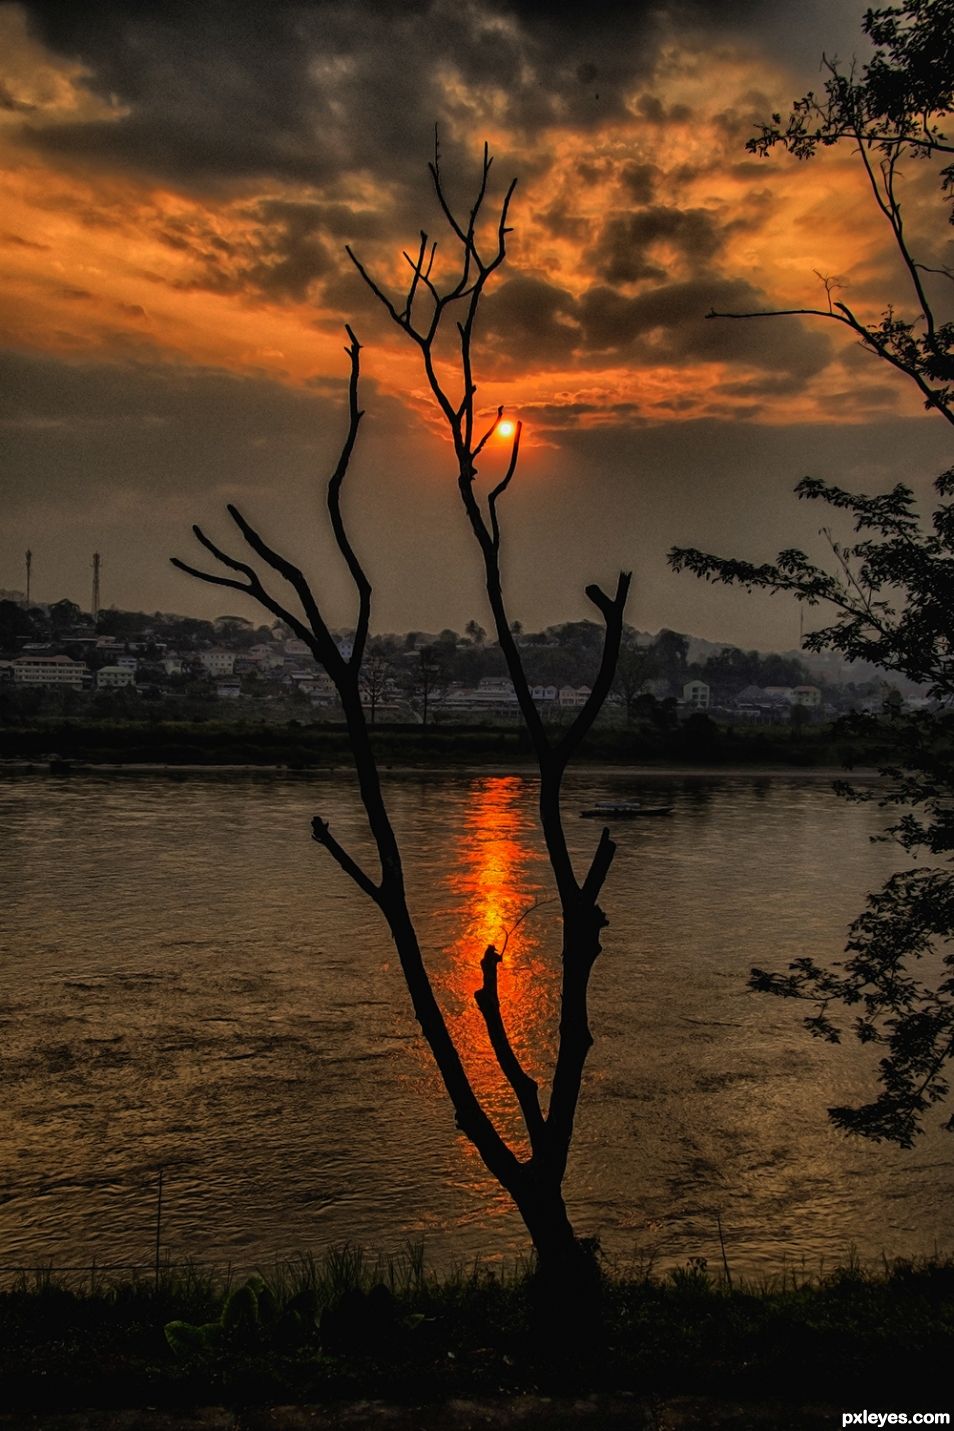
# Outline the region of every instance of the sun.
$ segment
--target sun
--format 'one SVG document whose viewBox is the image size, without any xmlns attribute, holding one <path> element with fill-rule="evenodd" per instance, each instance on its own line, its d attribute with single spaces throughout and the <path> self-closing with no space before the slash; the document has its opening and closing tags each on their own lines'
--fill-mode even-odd
<svg viewBox="0 0 954 1431">
<path fill-rule="evenodd" d="M 503 419 L 497 425 L 497 432 L 499 436 L 505 439 L 513 438 L 516 428 L 515 423 L 509 419 Z"/>
</svg>

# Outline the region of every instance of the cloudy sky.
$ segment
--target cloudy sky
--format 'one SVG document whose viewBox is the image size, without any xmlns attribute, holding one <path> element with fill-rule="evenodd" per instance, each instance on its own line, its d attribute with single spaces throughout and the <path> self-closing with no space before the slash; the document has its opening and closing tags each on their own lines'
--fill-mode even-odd
<svg viewBox="0 0 954 1431">
<path fill-rule="evenodd" d="M 517 176 L 509 255 L 487 301 L 477 339 L 478 403 L 505 406 L 526 424 L 520 471 L 505 500 L 506 565 L 512 615 L 532 627 L 592 614 L 581 589 L 632 567 L 631 621 L 764 648 L 796 645 L 799 614 L 784 602 L 712 589 L 666 570 L 667 548 L 683 543 L 762 560 L 790 543 L 816 548 L 821 512 L 795 504 L 790 488 L 807 473 L 873 489 L 903 477 L 921 490 L 950 462 L 948 429 L 893 375 L 821 320 L 706 321 L 706 311 L 818 304 L 821 273 L 837 277 L 856 310 L 874 318 L 893 296 L 904 310 L 903 278 L 849 153 L 834 150 L 809 164 L 744 152 L 755 123 L 819 82 L 820 53 L 864 56 L 860 6 L 843 0 L 551 4 L 541 0 L 107 0 L 0 3 L 0 424 L 3 432 L 0 588 L 23 588 L 23 550 L 34 551 L 34 596 L 89 601 L 91 553 L 103 553 L 105 603 L 209 615 L 251 608 L 172 569 L 169 555 L 193 559 L 192 521 L 225 540 L 231 499 L 312 574 L 334 624 L 348 625 L 353 606 L 322 524 L 323 484 L 342 436 L 345 320 L 364 343 L 363 430 L 347 488 L 351 527 L 374 583 L 376 630 L 437 629 L 487 617 L 447 442 L 425 391 L 417 356 L 388 325 L 343 252 L 349 242 L 383 282 L 400 281 L 402 247 L 416 250 L 422 227 L 439 240 L 438 266 L 453 259 L 428 182 L 436 122 L 450 197 L 463 205 L 472 191 L 485 138 L 495 155 L 491 201 Z M 950 231 L 925 165 L 905 181 L 911 231 L 926 262 L 941 262 Z M 487 480 L 505 455 L 487 447 Z"/>
</svg>

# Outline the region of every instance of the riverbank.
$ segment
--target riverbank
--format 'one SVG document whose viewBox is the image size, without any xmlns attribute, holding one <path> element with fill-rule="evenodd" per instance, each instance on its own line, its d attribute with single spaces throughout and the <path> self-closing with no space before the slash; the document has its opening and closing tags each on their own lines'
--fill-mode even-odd
<svg viewBox="0 0 954 1431">
<path fill-rule="evenodd" d="M 698 1260 L 660 1279 L 646 1273 L 603 1277 L 598 1333 L 558 1339 L 541 1327 L 531 1274 L 502 1276 L 481 1267 L 439 1281 L 413 1256 L 373 1263 L 342 1247 L 318 1263 L 306 1258 L 229 1288 L 187 1270 L 133 1283 L 96 1281 L 77 1288 L 47 1277 L 0 1292 L 0 1394 L 6 1414 L 35 1415 L 48 1428 L 54 1415 L 84 1409 L 114 1416 L 85 1425 L 141 1425 L 118 1417 L 116 1409 L 141 1407 L 187 1418 L 173 1423 L 230 1427 L 268 1425 L 429 1427 L 500 1426 L 808 1426 L 835 1423 L 797 1418 L 810 1406 L 829 1417 L 832 1408 L 881 1405 L 923 1411 L 950 1410 L 935 1389 L 954 1353 L 954 1262 L 895 1263 L 874 1276 L 851 1264 L 813 1282 L 789 1274 L 757 1285 L 734 1285 L 729 1268 L 716 1277 Z M 235 1408 L 304 1408 L 283 1420 Z M 228 1408 L 209 1419 L 188 1420 L 196 1407 Z M 392 1408 L 386 1417 L 366 1411 L 378 1401 Z"/>
<path fill-rule="evenodd" d="M 326 723 L 267 725 L 219 722 L 165 722 L 53 719 L 5 727 L 0 734 L 0 758 L 5 768 L 52 767 L 59 773 L 86 766 L 105 768 L 163 766 L 168 769 L 219 768 L 224 770 L 279 769 L 298 771 L 351 767 L 350 745 L 345 727 Z M 638 766 L 831 767 L 864 762 L 865 750 L 857 741 L 850 743 L 831 726 L 777 727 L 721 727 L 702 715 L 670 730 L 647 726 L 597 728 L 589 734 L 579 754 L 580 764 Z M 376 754 L 382 766 L 515 768 L 532 762 L 533 756 L 526 730 L 501 726 L 387 726 L 372 731 Z"/>
</svg>

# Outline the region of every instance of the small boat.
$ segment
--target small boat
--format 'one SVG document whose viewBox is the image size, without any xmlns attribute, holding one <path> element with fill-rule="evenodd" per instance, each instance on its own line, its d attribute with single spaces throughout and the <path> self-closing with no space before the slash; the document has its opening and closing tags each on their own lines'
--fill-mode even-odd
<svg viewBox="0 0 954 1431">
<path fill-rule="evenodd" d="M 632 818 L 670 815 L 673 809 L 673 805 L 645 805 L 637 801 L 617 801 L 600 803 L 581 812 L 582 818 Z"/>
</svg>

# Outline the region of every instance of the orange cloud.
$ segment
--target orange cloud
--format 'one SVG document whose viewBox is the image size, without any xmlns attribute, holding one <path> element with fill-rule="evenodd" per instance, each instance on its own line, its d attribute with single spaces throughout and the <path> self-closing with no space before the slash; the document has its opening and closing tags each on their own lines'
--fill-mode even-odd
<svg viewBox="0 0 954 1431">
<path fill-rule="evenodd" d="M 500 171 L 515 150 L 525 171 L 515 202 L 510 264 L 490 299 L 480 398 L 490 410 L 500 403 L 528 417 L 527 443 L 557 440 L 561 426 L 668 421 L 674 416 L 789 422 L 864 420 L 866 382 L 884 406 L 879 374 L 847 365 L 840 333 L 810 336 L 795 324 L 704 325 L 705 309 L 736 296 L 745 306 L 816 306 L 825 298 L 815 270 L 844 282 L 846 298 L 874 317 L 890 292 L 894 262 L 857 164 L 840 151 L 810 165 L 747 158 L 739 142 L 763 109 L 762 89 L 783 86 L 783 77 L 727 47 L 706 51 L 673 44 L 663 51 L 650 85 L 633 87 L 622 114 L 590 129 L 549 127 L 530 140 L 508 131 L 506 98 L 491 85 L 476 90 L 448 68 L 443 88 L 458 125 L 495 136 Z M 393 333 L 351 276 L 341 248 L 351 220 L 359 249 L 385 278 L 402 284 L 407 198 L 397 185 L 358 171 L 339 195 L 279 180 L 204 197 L 97 166 L 35 158 L 8 123 L 0 179 L 0 318 L 14 346 L 117 360 L 138 352 L 272 378 L 295 386 L 341 373 L 340 324 L 350 317 L 375 346 L 367 366 L 383 387 L 430 412 L 413 350 Z M 36 111 L 49 124 L 118 121 L 122 113 L 83 88 L 81 67 L 45 56 L 13 12 L 3 17 L 13 57 L 5 85 L 19 116 Z M 900 387 L 893 400 L 898 412 L 916 408 Z M 832 397 L 850 390 L 850 404 Z"/>
</svg>

